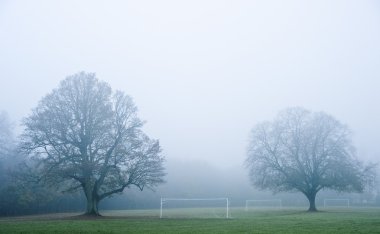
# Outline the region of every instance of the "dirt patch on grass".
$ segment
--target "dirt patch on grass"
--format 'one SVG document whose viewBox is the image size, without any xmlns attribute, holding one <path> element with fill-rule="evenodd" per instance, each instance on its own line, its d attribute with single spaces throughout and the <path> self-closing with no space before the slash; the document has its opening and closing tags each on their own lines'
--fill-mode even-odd
<svg viewBox="0 0 380 234">
<path fill-rule="evenodd" d="M 5 221 L 26 221 L 45 220 L 56 220 L 65 219 L 71 217 L 79 216 L 81 214 L 79 213 L 51 213 L 47 214 L 30 215 L 16 216 L 12 216 L 4 217 L 0 217 L 0 222 Z"/>
<path fill-rule="evenodd" d="M 82 213 L 52 213 L 50 214 L 29 215 L 19 216 L 0 217 L 0 222 L 7 222 L 30 221 L 43 221 L 66 220 L 92 220 L 123 219 L 158 219 L 158 217 L 156 216 L 143 216 L 137 215 L 139 216 L 129 215 L 103 215 L 97 216 L 89 215 L 85 215 Z"/>
</svg>

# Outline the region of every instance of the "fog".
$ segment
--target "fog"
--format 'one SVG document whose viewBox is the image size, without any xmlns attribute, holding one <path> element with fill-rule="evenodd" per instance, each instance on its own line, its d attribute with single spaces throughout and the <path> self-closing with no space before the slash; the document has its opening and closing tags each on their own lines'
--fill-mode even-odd
<svg viewBox="0 0 380 234">
<path fill-rule="evenodd" d="M 98 78 L 109 83 L 112 88 L 124 91 L 134 98 L 141 118 L 147 121 L 144 128 L 148 135 L 159 140 L 168 163 L 199 163 L 232 176 L 241 175 L 239 181 L 248 189 L 249 185 L 246 171 L 243 166 L 250 131 L 257 122 L 273 119 L 278 112 L 287 107 L 300 106 L 313 111 L 325 111 L 350 127 L 353 132 L 354 144 L 361 159 L 377 161 L 380 154 L 378 135 L 380 128 L 380 3 L 375 1 L 169 1 L 19 1 L 1 0 L 0 5 L 0 110 L 6 111 L 15 125 L 15 132 L 21 133 L 20 121 L 31 112 L 41 98 L 58 86 L 61 80 L 80 71 L 95 72 Z"/>
</svg>

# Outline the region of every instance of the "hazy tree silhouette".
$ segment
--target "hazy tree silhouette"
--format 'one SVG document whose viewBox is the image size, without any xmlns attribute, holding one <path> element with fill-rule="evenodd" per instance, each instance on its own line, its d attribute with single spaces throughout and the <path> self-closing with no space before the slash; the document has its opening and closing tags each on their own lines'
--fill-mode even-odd
<svg viewBox="0 0 380 234">
<path fill-rule="evenodd" d="M 111 87 L 106 83 L 98 80 L 94 74 L 82 72 L 69 77 L 61 82 L 59 86 L 41 100 L 30 116 L 24 120 L 25 130 L 22 136 L 22 149 L 35 158 L 38 163 L 38 171 L 41 181 L 51 184 L 58 184 L 67 191 L 74 191 L 82 189 L 87 199 L 86 215 L 98 215 L 98 202 L 114 193 L 120 193 L 129 186 L 134 185 L 142 190 L 146 187 L 153 187 L 163 182 L 164 171 L 163 164 L 164 158 L 160 155 L 161 149 L 158 141 L 150 139 L 142 130 L 143 122 L 137 116 L 137 109 L 132 99 L 121 91 L 112 92 Z"/>
<path fill-rule="evenodd" d="M 316 211 L 315 199 L 318 192 L 323 189 L 330 189 L 340 191 L 354 191 L 361 192 L 373 174 L 373 165 L 365 167 L 355 156 L 355 151 L 350 138 L 351 134 L 349 129 L 331 116 L 322 112 L 314 113 L 302 108 L 290 108 L 280 112 L 274 121 L 257 124 L 252 131 L 246 161 L 246 165 L 249 169 L 251 182 L 256 186 L 262 189 L 269 189 L 275 191 L 298 191 L 303 193 L 310 202 L 309 211 Z"/>
</svg>

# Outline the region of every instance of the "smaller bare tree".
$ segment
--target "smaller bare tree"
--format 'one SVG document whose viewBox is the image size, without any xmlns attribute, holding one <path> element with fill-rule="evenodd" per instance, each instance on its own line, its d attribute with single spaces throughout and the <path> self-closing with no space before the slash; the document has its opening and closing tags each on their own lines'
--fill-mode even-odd
<svg viewBox="0 0 380 234">
<path fill-rule="evenodd" d="M 298 191 L 303 193 L 310 202 L 309 211 L 316 211 L 315 199 L 318 192 L 323 189 L 330 189 L 340 191 L 354 191 L 361 192 L 373 174 L 373 165 L 365 167 L 355 156 L 355 150 L 351 142 L 349 129 L 331 116 L 324 113 L 313 113 L 302 108 L 291 108 L 281 112 L 273 122 L 260 123 L 253 128 L 247 155 L 246 164 L 249 170 L 252 184 L 262 189 L 269 189 L 275 192 L 284 191 Z"/>
</svg>

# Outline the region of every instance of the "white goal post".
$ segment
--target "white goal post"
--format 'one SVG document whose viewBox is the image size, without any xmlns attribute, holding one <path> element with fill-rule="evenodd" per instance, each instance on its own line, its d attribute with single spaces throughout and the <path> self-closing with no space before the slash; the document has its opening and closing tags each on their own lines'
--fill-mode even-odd
<svg viewBox="0 0 380 234">
<path fill-rule="evenodd" d="M 282 200 L 280 199 L 268 199 L 264 200 L 246 200 L 245 207 L 245 211 L 248 211 L 250 204 L 257 204 L 252 206 L 255 208 L 259 207 L 264 208 L 262 207 L 269 208 L 269 207 L 273 208 L 275 207 L 282 208 Z"/>
<path fill-rule="evenodd" d="M 327 207 L 350 207 L 350 200 L 346 198 L 344 199 L 324 199 L 324 205 L 325 209 Z M 331 202 L 333 202 L 336 204 L 331 204 Z"/>
<path fill-rule="evenodd" d="M 164 204 L 169 201 L 225 201 L 226 203 L 225 208 L 226 206 L 226 211 L 225 216 L 228 220 L 229 216 L 229 199 L 227 198 L 161 198 L 160 209 L 160 218 L 164 217 L 163 216 L 163 212 Z"/>
</svg>

